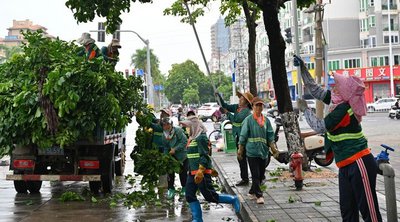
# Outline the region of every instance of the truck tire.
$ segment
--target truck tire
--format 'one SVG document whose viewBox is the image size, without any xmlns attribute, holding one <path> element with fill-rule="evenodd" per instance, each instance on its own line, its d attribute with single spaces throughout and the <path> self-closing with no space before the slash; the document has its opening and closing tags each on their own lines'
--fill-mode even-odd
<svg viewBox="0 0 400 222">
<path fill-rule="evenodd" d="M 42 181 L 26 181 L 26 186 L 30 193 L 39 193 L 42 185 Z"/>
<path fill-rule="evenodd" d="M 25 181 L 19 180 L 14 180 L 14 187 L 17 193 L 27 193 L 27 185 Z"/>
<path fill-rule="evenodd" d="M 104 175 L 101 175 L 101 184 L 103 193 L 111 193 L 113 187 L 114 169 L 114 161 L 111 161 L 110 165 L 109 166 L 108 173 Z"/>
<path fill-rule="evenodd" d="M 96 194 L 98 194 L 101 187 L 101 182 L 99 181 L 89 181 L 89 186 L 91 193 Z"/>
</svg>

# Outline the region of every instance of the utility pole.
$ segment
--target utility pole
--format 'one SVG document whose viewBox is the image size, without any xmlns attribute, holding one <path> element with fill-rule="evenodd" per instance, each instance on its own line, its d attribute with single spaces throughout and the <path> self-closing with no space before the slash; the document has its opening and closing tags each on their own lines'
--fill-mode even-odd
<svg viewBox="0 0 400 222">
<path fill-rule="evenodd" d="M 317 0 L 315 8 L 315 50 L 316 48 L 315 55 L 315 65 L 316 83 L 320 85 L 321 85 L 321 80 L 323 64 L 323 53 L 324 49 L 322 41 L 322 19 L 323 21 L 322 13 L 323 9 L 322 0 Z M 316 105 L 316 114 L 318 118 L 323 118 L 323 111 L 324 105 L 321 100 L 317 100 Z"/>
</svg>

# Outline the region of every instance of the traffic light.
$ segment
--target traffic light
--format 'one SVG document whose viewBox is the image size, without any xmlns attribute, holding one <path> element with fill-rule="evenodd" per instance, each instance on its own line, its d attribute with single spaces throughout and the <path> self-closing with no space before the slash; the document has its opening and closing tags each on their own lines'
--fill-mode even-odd
<svg viewBox="0 0 400 222">
<path fill-rule="evenodd" d="M 286 40 L 285 41 L 290 44 L 291 42 L 292 44 L 292 37 L 291 28 L 289 28 L 291 27 L 287 28 L 283 31 L 285 31 Z"/>
<path fill-rule="evenodd" d="M 128 78 L 129 76 L 129 70 L 127 69 L 125 69 L 125 77 Z"/>
<path fill-rule="evenodd" d="M 132 76 L 135 76 L 136 74 L 136 70 L 134 69 L 132 69 Z"/>
<path fill-rule="evenodd" d="M 120 41 L 121 40 L 120 35 L 120 31 L 119 33 L 120 29 L 120 25 L 117 25 L 117 29 L 116 30 L 113 34 L 113 39 L 118 39 Z"/>
<path fill-rule="evenodd" d="M 100 42 L 105 42 L 105 23 L 103 22 L 98 22 L 98 32 L 97 41 Z"/>
</svg>

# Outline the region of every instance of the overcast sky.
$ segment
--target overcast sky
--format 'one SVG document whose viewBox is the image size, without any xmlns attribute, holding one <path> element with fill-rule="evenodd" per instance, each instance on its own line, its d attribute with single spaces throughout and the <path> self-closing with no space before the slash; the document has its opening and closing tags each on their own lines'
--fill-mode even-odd
<svg viewBox="0 0 400 222">
<path fill-rule="evenodd" d="M 192 28 L 189 24 L 183 24 L 179 22 L 180 18 L 169 16 L 163 16 L 163 10 L 171 5 L 174 0 L 154 0 L 154 4 L 146 4 L 136 3 L 132 4 L 130 12 L 123 14 L 122 18 L 123 22 L 121 29 L 135 31 L 145 39 L 149 39 L 150 47 L 155 55 L 160 59 L 160 71 L 166 75 L 172 64 L 181 63 L 189 59 L 195 61 L 203 72 L 207 72 Z M 0 9 L 0 37 L 4 38 L 7 34 L 7 28 L 12 27 L 12 20 L 22 20 L 29 19 L 35 24 L 41 25 L 47 28 L 50 35 L 57 36 L 64 40 L 70 41 L 79 38 L 82 32 L 97 29 L 97 22 L 106 20 L 97 17 L 94 22 L 83 24 L 79 24 L 74 20 L 72 12 L 65 5 L 65 0 L 14 0 L 2 2 Z M 211 55 L 210 31 L 211 25 L 215 24 L 219 16 L 218 6 L 214 3 L 204 17 L 200 19 L 196 25 L 197 30 L 207 60 L 209 60 Z M 131 33 L 121 33 L 121 42 L 122 48 L 120 52 L 120 61 L 116 68 L 121 71 L 127 68 L 131 68 L 130 63 L 131 56 L 137 49 L 145 47 L 144 43 L 136 36 Z M 111 37 L 104 43 L 97 43 L 100 47 L 108 44 Z M 92 38 L 97 39 L 96 33 L 92 33 Z"/>
</svg>

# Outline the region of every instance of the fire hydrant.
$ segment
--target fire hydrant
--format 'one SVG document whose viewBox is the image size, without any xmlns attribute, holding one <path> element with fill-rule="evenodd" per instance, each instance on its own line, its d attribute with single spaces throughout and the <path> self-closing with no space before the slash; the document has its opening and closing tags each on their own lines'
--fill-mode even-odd
<svg viewBox="0 0 400 222">
<path fill-rule="evenodd" d="M 303 186 L 302 166 L 303 156 L 303 155 L 297 151 L 293 153 L 292 152 L 291 159 L 289 166 L 290 167 L 294 177 L 295 185 L 295 186 L 297 190 L 301 190 Z"/>
</svg>

